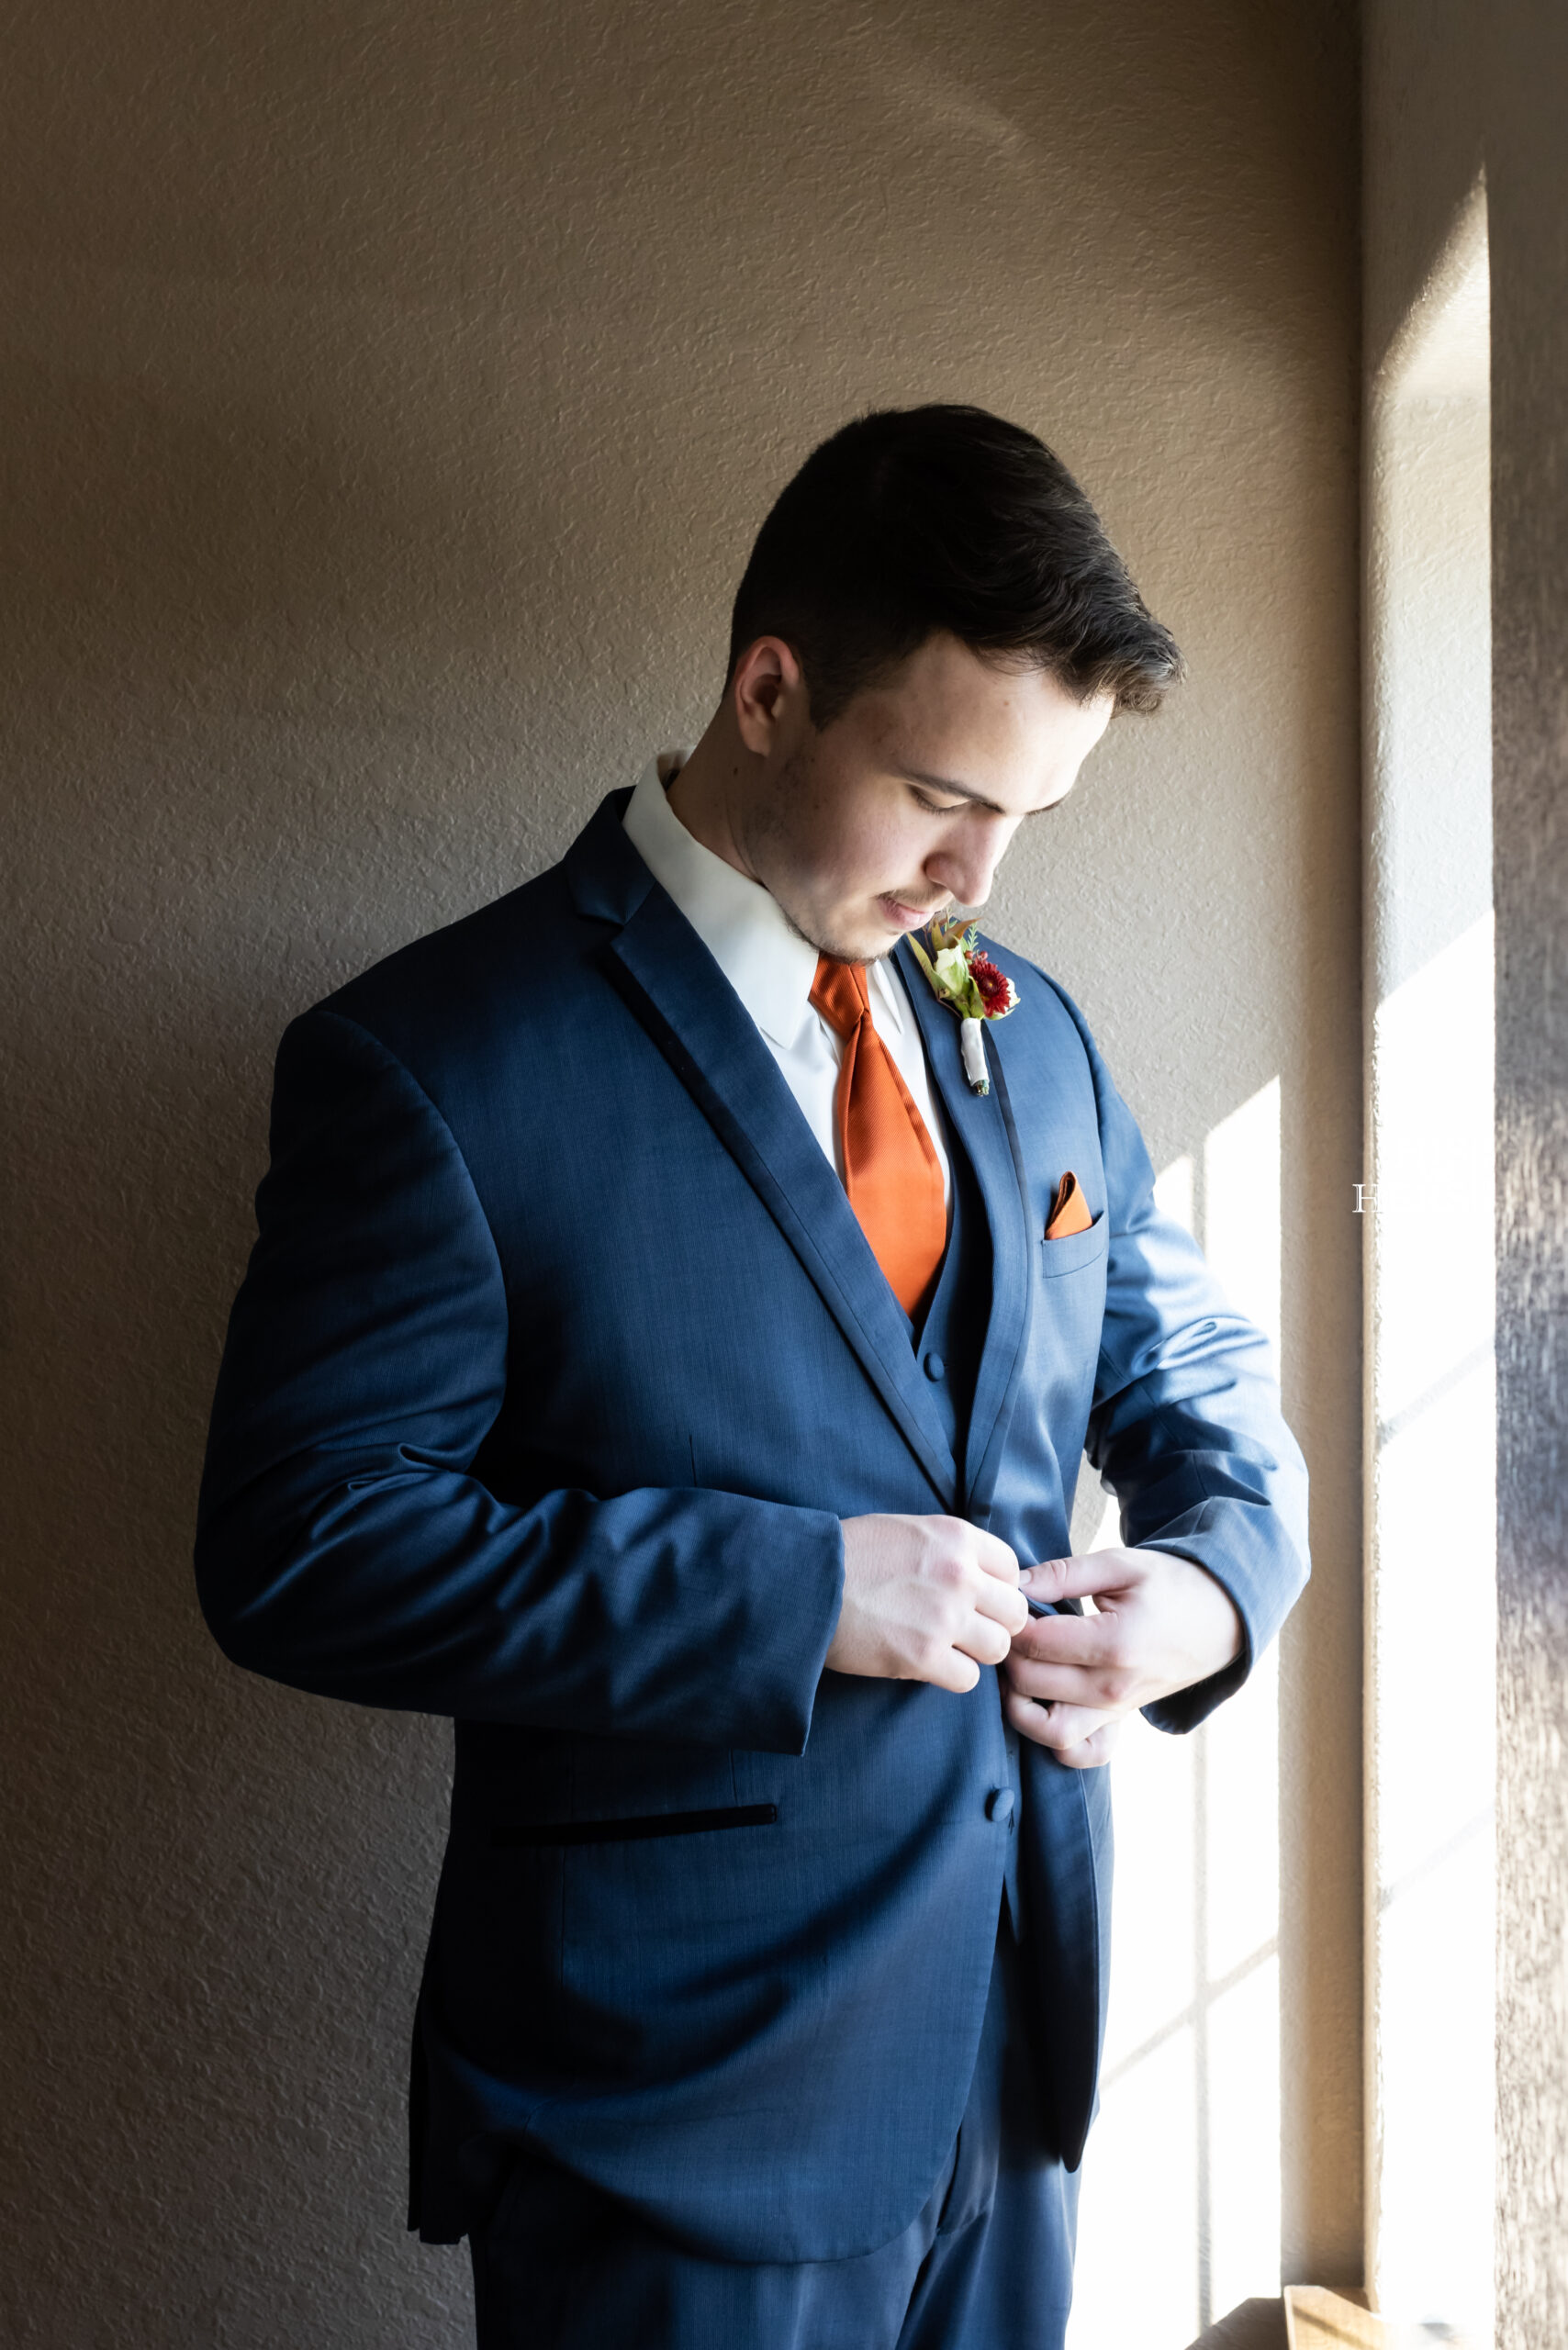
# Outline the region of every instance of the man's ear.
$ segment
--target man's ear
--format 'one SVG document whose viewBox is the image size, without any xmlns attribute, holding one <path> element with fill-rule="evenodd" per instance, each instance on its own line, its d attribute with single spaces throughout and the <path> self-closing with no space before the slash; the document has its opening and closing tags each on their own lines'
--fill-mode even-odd
<svg viewBox="0 0 1568 2350">
<path fill-rule="evenodd" d="M 746 748 L 758 756 L 766 756 L 778 748 L 781 736 L 809 717 L 809 699 L 802 670 L 793 649 L 779 636 L 762 636 L 745 648 L 737 660 L 729 689 L 736 723 Z"/>
</svg>

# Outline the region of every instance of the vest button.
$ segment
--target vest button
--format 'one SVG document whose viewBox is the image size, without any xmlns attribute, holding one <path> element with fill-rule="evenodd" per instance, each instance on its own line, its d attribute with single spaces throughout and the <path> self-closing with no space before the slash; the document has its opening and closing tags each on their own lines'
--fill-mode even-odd
<svg viewBox="0 0 1568 2350">
<path fill-rule="evenodd" d="M 985 1809 L 987 1818 L 999 1824 L 1005 1824 L 1011 1821 L 1014 1810 L 1014 1799 L 1013 1790 L 1009 1785 L 991 1789 L 986 1799 Z"/>
<path fill-rule="evenodd" d="M 935 1351 L 926 1352 L 924 1360 L 924 1368 L 926 1377 L 933 1382 L 938 1382 L 943 1378 L 945 1371 L 945 1360 L 941 1354 Z"/>
</svg>

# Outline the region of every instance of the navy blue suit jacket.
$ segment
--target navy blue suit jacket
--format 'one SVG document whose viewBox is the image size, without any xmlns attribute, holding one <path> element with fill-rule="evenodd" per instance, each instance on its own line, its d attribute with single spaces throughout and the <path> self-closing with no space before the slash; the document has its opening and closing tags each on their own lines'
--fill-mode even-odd
<svg viewBox="0 0 1568 2350">
<path fill-rule="evenodd" d="M 1120 1494 L 1126 1539 L 1184 1552 L 1219 1578 L 1242 1614 L 1247 1650 L 1233 1671 L 1153 1710 L 1163 1727 L 1187 1729 L 1241 1680 L 1305 1578 L 1305 1478 L 1256 1330 L 1226 1308 L 1191 1239 L 1155 1209 L 1148 1157 L 1075 1008 L 1044 975 L 999 948 L 1021 1002 L 987 1036 L 995 1083 L 981 1099 L 962 1080 L 958 1025 L 898 950 L 952 1136 L 971 1166 L 989 1239 L 990 1292 L 958 1458 L 899 1306 L 766 1045 L 705 948 L 623 836 L 624 792 L 607 800 L 561 865 L 497 903 L 394 956 L 294 1023 L 282 1043 L 256 1248 L 234 1309 L 215 1404 L 196 1549 L 207 1619 L 233 1660 L 306 1691 L 456 1718 L 454 1809 L 415 2039 L 415 2212 L 428 2236 L 454 2238 L 486 2213 L 509 2143 L 539 2147 L 700 2248 L 745 2259 L 838 2258 L 886 2243 L 918 2212 L 954 2140 L 984 2012 L 1008 1837 L 1019 1835 L 1026 1976 L 1047 2028 L 1054 2141 L 1076 2165 L 1092 2110 L 1105 1994 L 1110 1830 L 1106 1774 L 1070 1772 L 1026 1743 L 1017 1822 L 987 1798 L 1010 1774 L 995 1673 L 968 1695 L 823 1672 L 841 1595 L 843 1517 L 873 1511 L 956 1514 L 997 1532 L 1026 1561 L 1062 1554 L 1083 1449 Z M 1046 1244 L 1051 1194 L 1069 1168 L 1085 1190 L 1092 1229 Z"/>
</svg>

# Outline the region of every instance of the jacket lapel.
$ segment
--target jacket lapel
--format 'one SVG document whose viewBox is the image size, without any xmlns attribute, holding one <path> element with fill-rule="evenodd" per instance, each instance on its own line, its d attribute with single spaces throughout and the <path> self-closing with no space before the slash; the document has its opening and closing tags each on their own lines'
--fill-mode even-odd
<svg viewBox="0 0 1568 2350">
<path fill-rule="evenodd" d="M 957 1505 L 958 1482 L 956 1463 L 914 1355 L 909 1324 L 881 1272 L 836 1177 L 758 1031 L 705 946 L 626 840 L 621 824 L 628 794 L 619 793 L 605 802 L 566 856 L 566 878 L 582 910 L 618 925 L 603 957 L 607 975 L 680 1079 L 778 1225 L 927 1476 L 945 1511 Z"/>
<path fill-rule="evenodd" d="M 990 1508 L 1011 1414 L 1016 1377 L 1027 1340 L 1034 1304 L 1036 1253 L 1030 1244 L 1026 1177 L 994 1027 L 985 1036 L 992 1091 L 986 1097 L 973 1093 L 962 1071 L 958 1018 L 936 999 L 906 945 L 902 941 L 894 955 L 924 1042 L 929 1066 L 955 1136 L 968 1153 L 984 1202 L 991 1246 L 992 1278 L 991 1308 L 969 1419 L 964 1481 L 968 1514 L 981 1524 Z"/>
</svg>

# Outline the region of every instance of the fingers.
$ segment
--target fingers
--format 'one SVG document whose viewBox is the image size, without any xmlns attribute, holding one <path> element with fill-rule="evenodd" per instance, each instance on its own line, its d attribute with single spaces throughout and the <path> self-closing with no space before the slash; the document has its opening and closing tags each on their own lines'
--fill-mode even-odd
<svg viewBox="0 0 1568 2350">
<path fill-rule="evenodd" d="M 1009 1544 L 981 1529 L 965 1527 L 974 1566 L 980 1570 L 973 1590 L 973 1604 L 979 1613 L 1005 1628 L 1010 1637 L 1019 1632 L 1029 1620 L 1027 1604 L 1019 1587 L 1019 1567 L 1016 1555 Z M 1001 1658 L 988 1654 L 984 1662 L 999 1662 Z"/>
<path fill-rule="evenodd" d="M 1079 1667 L 1114 1666 L 1123 1662 L 1126 1629 L 1116 1612 L 1084 1616 L 1066 1615 L 1040 1617 L 1028 1617 L 1015 1637 L 1014 1653 L 1032 1662 L 1069 1664 Z"/>
<path fill-rule="evenodd" d="M 1021 1584 L 1028 1597 L 1055 1605 L 1067 1598 L 1080 1598 L 1126 1588 L 1147 1572 L 1148 1559 L 1135 1549 L 1110 1548 L 1094 1552 L 1037 1562 L 1022 1570 Z"/>
<path fill-rule="evenodd" d="M 982 1529 L 966 1526 L 965 1530 L 974 1547 L 975 1562 L 989 1575 L 1014 1588 L 1019 1582 L 1020 1571 L 1016 1554 L 1010 1546 L 999 1538 Z"/>
<path fill-rule="evenodd" d="M 922 1680 L 962 1695 L 977 1685 L 980 1666 L 1001 1666 L 1009 1655 L 1014 1637 L 1027 1622 L 1027 1606 L 1019 1591 L 1017 1557 L 1006 1543 L 957 1518 L 874 1515 L 844 1521 L 844 1581 L 839 1618 L 823 1661 L 830 1670 L 880 1677 Z"/>
<path fill-rule="evenodd" d="M 952 1635 L 953 1649 L 980 1664 L 1000 1667 L 1010 1654 L 1013 1639 L 1029 1621 L 1027 1604 L 1018 1587 L 1018 1561 L 1011 1547 L 997 1538 L 958 1520 L 941 1521 L 943 1532 L 953 1548 L 944 1568 L 959 1601 L 960 1621 Z"/>
<path fill-rule="evenodd" d="M 1009 1687 L 1002 1692 L 1005 1717 L 1020 1735 L 1055 1753 L 1057 1760 L 1070 1768 L 1092 1768 L 1107 1761 L 1120 1734 L 1124 1718 L 1084 1707 L 1054 1704 L 1049 1711 Z"/>
<path fill-rule="evenodd" d="M 930 1639 L 913 1675 L 961 1694 L 977 1685 L 980 1666 L 1000 1666 L 1008 1659 L 1014 1638 L 1028 1621 L 1027 1605 L 1018 1588 L 1018 1561 L 1007 1543 L 959 1519 L 926 1520 L 923 1531 L 927 1549 L 922 1575 L 935 1611 Z"/>
<path fill-rule="evenodd" d="M 980 1612 L 971 1612 L 953 1638 L 954 1648 L 978 1663 L 1001 1667 L 1006 1662 L 1011 1653 L 1013 1635 L 1009 1626 Z"/>
<path fill-rule="evenodd" d="M 1008 1667 L 1009 1683 L 1023 1695 L 1037 1700 L 1123 1710 L 1155 1694 L 1135 1656 L 1133 1637 L 1120 1612 L 1110 1611 L 1103 1614 L 1033 1618 L 1014 1638 Z"/>
<path fill-rule="evenodd" d="M 1079 1670 L 1070 1666 L 1033 1663 L 1014 1654 L 1004 1667 L 1009 1686 L 1034 1702 L 1086 1707 L 1103 1711 L 1125 1712 L 1147 1698 L 1137 1675 L 1125 1669 Z"/>
<path fill-rule="evenodd" d="M 925 1671 L 917 1676 L 934 1685 L 960 1695 L 967 1694 L 977 1685 L 980 1678 L 980 1665 L 955 1647 L 949 1646 L 933 1653 L 927 1660 Z"/>
<path fill-rule="evenodd" d="M 1077 1743 L 1058 1751 L 1056 1759 L 1063 1766 L 1073 1769 L 1099 1768 L 1110 1761 L 1124 1727 L 1123 1720 L 1119 1718 L 1105 1723 Z"/>
<path fill-rule="evenodd" d="M 1008 1644 L 1025 1634 L 1030 1622 L 1027 1604 L 1020 1591 L 1002 1583 L 987 1575 L 975 1580 L 969 1594 L 971 1605 L 980 1616 L 989 1618 L 1005 1632 Z"/>
</svg>

